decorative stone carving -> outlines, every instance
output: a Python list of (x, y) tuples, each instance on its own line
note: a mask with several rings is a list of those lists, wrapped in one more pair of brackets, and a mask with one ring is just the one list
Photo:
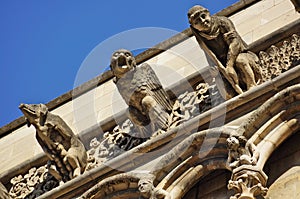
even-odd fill
[(142, 195), (144, 197), (148, 199), (168, 199), (170, 198), (170, 194), (166, 191), (160, 188), (158, 188), (154, 187), (153, 183), (153, 179), (143, 178), (139, 180), (138, 184), (138, 188)]
[(81, 174), (84, 170), (86, 166), (87, 162), (87, 156), (86, 151), (83, 145), (79, 139), (75, 135), (67, 124), (60, 117), (49, 112), (47, 107), (43, 104), (21, 104), (19, 107), (25, 116), (27, 121), (28, 125), (32, 124), (36, 130), (36, 138), (39, 143), (48, 157), (50, 162), (48, 165), (49, 172), (59, 181), (61, 180), (65, 182)]
[(35, 198), (52, 189), (59, 185), (59, 182), (48, 172), (47, 165), (45, 165), (38, 168), (32, 167), (28, 172), (28, 173), (23, 176), (21, 175), (15, 177), (11, 179), (11, 182), (12, 186), (9, 192), (9, 194), (12, 198), (16, 198), (20, 199), (27, 198), (32, 199), (30, 198)]
[(267, 192), (267, 188), (265, 188), (267, 177), (261, 169), (256, 166), (259, 157), (259, 153), (256, 149), (256, 146), (252, 142), (248, 141), (244, 136), (240, 135), (232, 135), (231, 137), (227, 138), (226, 143), (227, 141), (227, 146), (229, 150), (228, 159), (229, 166), (233, 169), (231, 179), (228, 183), (228, 189), (233, 189), (237, 193), (229, 199), (255, 199), (256, 196), (260, 195), (264, 196)]
[[(211, 16), (208, 10), (201, 6), (197, 5), (188, 10), (188, 17), (191, 29), (198, 42), (201, 47), (213, 62), (212, 66), (217, 66), (225, 78), (230, 84), (234, 91), (239, 94), (243, 92), (243, 90), (248, 90), (255, 86), (257, 82), (261, 79), (261, 72), (258, 57), (252, 52), (248, 51), (246, 43), (245, 43), (237, 32), (232, 22), (228, 18), (221, 16)], [(222, 84), (218, 83), (222, 80), (216, 80), (217, 85), (223, 97), (231, 98), (233, 94), (227, 82), (225, 80), (226, 93), (224, 93)]]
[(259, 57), (261, 62), (262, 72), (262, 81), (266, 81), (278, 76), (283, 72), (299, 64), (300, 64), (300, 38), (297, 34), (293, 34), (289, 41), (283, 41), (280, 47), (279, 47), (272, 45), (266, 52), (262, 50), (259, 54)]
[[(89, 170), (100, 165), (102, 163), (118, 155), (127, 150), (129, 150), (147, 140), (149, 138), (140, 138), (139, 133), (130, 120), (129, 119), (124, 121), (121, 125), (117, 125), (111, 132), (104, 133), (103, 140), (98, 140), (97, 138), (93, 138), (90, 142), (90, 148), (88, 151), (89, 158), (88, 162), (89, 162), (86, 170)], [(186, 92), (178, 97), (178, 98), (175, 102), (171, 112), (168, 117), (167, 128), (166, 130), (169, 130), (207, 110), (213, 106), (222, 102), (222, 98), (219, 96), (216, 88), (205, 83), (201, 83), (196, 86), (195, 91), (190, 92)], [(154, 137), (165, 131), (160, 129), (151, 136)]]
[(247, 141), (247, 139), (243, 136), (232, 136), (228, 138), (227, 139), (227, 145), (229, 152), (228, 157), (228, 161), (229, 165), (232, 169), (238, 167), (242, 165), (256, 165), (257, 162), (259, 157), (259, 153), (256, 149), (256, 146), (251, 142)]
[(266, 185), (267, 177), (266, 175), (261, 169), (254, 166), (248, 165), (243, 165), (233, 170), (233, 173), (231, 179), (228, 184), (228, 189), (233, 189), (236, 193), (235, 195), (230, 197), (230, 199), (256, 199), (256, 196), (265, 196), (268, 190), (269, 189), (265, 188)]
[(87, 170), (89, 170), (100, 165), (102, 163), (120, 154), (125, 151), (130, 149), (140, 144), (146, 140), (146, 138), (135, 137), (135, 132), (132, 124), (130, 120), (126, 120), (121, 126), (117, 125), (112, 132), (108, 132), (104, 133), (103, 139), (101, 142), (96, 139), (98, 138), (93, 138), (90, 143), (90, 149), (88, 152), (89, 157)]
[(140, 134), (139, 136), (144, 138), (151, 137), (152, 134), (159, 129), (166, 129), (168, 116), (172, 109), (172, 104), (167, 93), (163, 88), (155, 73), (147, 62), (137, 66), (134, 57), (130, 51), (121, 48), (112, 54), (110, 67), (115, 77), (114, 81), (122, 97), (129, 107), (128, 111), (130, 119), (139, 130)]

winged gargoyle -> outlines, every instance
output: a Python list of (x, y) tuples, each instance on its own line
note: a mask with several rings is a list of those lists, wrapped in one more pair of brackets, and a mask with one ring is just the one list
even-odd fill
[(149, 137), (156, 131), (159, 129), (167, 129), (167, 120), (173, 106), (166, 91), (163, 89), (162, 85), (150, 65), (146, 63), (137, 66), (133, 55), (129, 50), (121, 49), (114, 52), (111, 58), (111, 62), (110, 67), (115, 77), (114, 81), (121, 95), (129, 107), (128, 110), (130, 120), (137, 126), (141, 134), (140, 136)]
[(87, 162), (87, 154), (84, 146), (80, 140), (76, 136), (70, 128), (64, 121), (60, 116), (53, 114), (49, 112), (47, 107), (43, 104), (21, 104), (19, 107), (25, 116), (28, 126), (33, 125), (36, 130), (36, 138), (38, 142), (50, 160), (48, 164), (49, 168), (49, 172), (58, 180), (67, 181), (81, 174), (84, 170), (86, 166)]

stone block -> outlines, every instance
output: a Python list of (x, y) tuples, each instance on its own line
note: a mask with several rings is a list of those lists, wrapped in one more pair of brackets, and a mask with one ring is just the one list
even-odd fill
[(280, 16), (273, 20), (268, 23), (267, 23), (262, 26), (261, 26), (253, 31), (253, 40), (255, 41), (261, 38), (282, 27), (292, 22), (300, 19), (300, 15), (294, 11), (288, 11), (288, 12), (281, 16)]
[(282, 1), (282, 2), (266, 10), (261, 14), (263, 22), (265, 22), (261, 24), (263, 25), (271, 21), (281, 16), (287, 15), (286, 14), (287, 12), (291, 12), (291, 13), (295, 12), (294, 7), (291, 1)]

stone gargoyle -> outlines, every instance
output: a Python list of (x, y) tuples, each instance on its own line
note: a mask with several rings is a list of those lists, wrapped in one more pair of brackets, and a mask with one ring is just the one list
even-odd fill
[(172, 110), (173, 104), (156, 75), (151, 66), (146, 63), (137, 66), (133, 55), (129, 50), (121, 49), (114, 52), (111, 58), (111, 62), (110, 67), (115, 77), (114, 81), (122, 97), (129, 107), (128, 110), (129, 119), (137, 126), (141, 137), (149, 137), (159, 129), (165, 130), (167, 127), (167, 122), (169, 114)]
[[(216, 79), (216, 83), (220, 92), (224, 98), (230, 98), (234, 96), (230, 87), (229, 82), (233, 89), (239, 94), (243, 92), (243, 90), (248, 90), (255, 86), (261, 78), (261, 70), (259, 60), (255, 53), (248, 50), (248, 47), (236, 30), (232, 21), (228, 18), (223, 16), (211, 15), (207, 9), (199, 5), (194, 5), (188, 12), (188, 17), (191, 29), (199, 44), (208, 56), (210, 60), (215, 63), (210, 63), (213, 72), (212, 74)], [(217, 75), (215, 65), (221, 71), (222, 75), (226, 79), (221, 79)], [(224, 85), (226, 91), (224, 91)]]
[(36, 138), (38, 142), (50, 160), (48, 164), (49, 173), (53, 175), (57, 180), (65, 182), (79, 175), (84, 171), (87, 164), (87, 154), (84, 146), (80, 140), (76, 136), (68, 125), (64, 121), (60, 116), (53, 114), (49, 112), (47, 107), (43, 104), (21, 104), (19, 107), (25, 116), (28, 126), (33, 125), (36, 130)]

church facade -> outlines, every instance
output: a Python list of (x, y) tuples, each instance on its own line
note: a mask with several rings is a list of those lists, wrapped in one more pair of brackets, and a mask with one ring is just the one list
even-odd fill
[[(164, 198), (169, 199), (182, 198), (186, 199), (215, 198), (247, 199), (264, 198), (300, 198), (300, 192), (300, 89), (300, 23), (299, 2), (295, 0), (246, 0), (240, 1), (212, 16), (207, 9), (200, 6), (191, 8), (188, 15), (191, 27), (181, 33), (134, 57), (127, 50), (112, 52), (111, 69), (86, 83), (44, 105), (33, 105), (23, 104), (19, 107), (25, 115), (0, 129), (0, 181), (3, 185), (0, 189), (0, 198)], [(218, 51), (220, 42), (228, 47), (221, 52)], [(198, 26), (196, 21), (204, 19), (203, 26)], [(231, 53), (231, 44), (235, 46)], [(230, 66), (232, 56), (234, 61)]]

